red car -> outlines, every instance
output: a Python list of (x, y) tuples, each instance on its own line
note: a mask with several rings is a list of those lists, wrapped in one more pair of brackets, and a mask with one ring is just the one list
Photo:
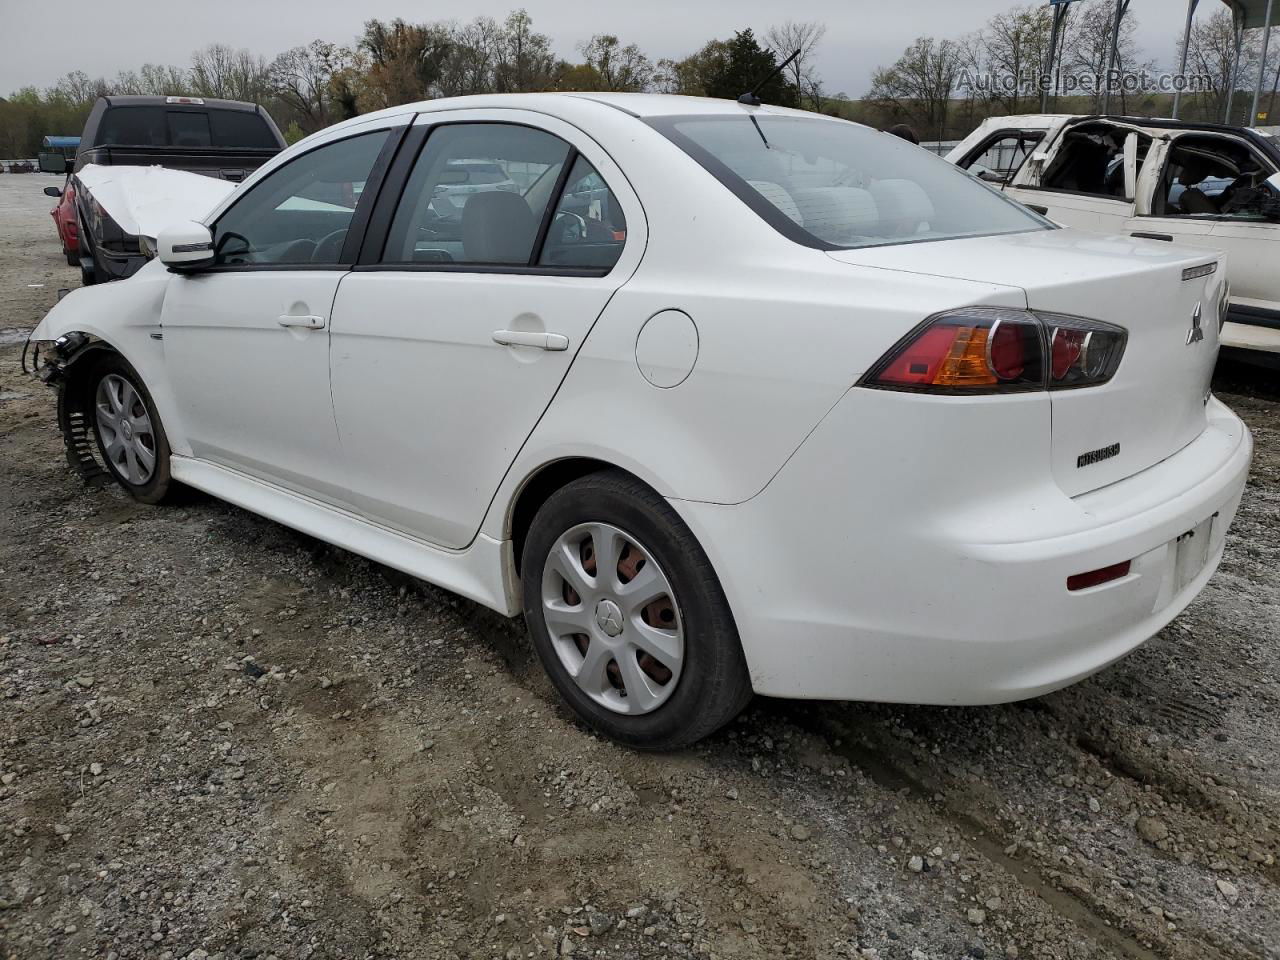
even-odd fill
[(49, 186), (45, 188), (45, 194), (60, 199), (51, 212), (62, 246), (63, 252), (69, 265), (76, 266), (80, 265), (78, 246), (78, 227), (75, 200), (75, 190), (69, 177), (63, 188)]

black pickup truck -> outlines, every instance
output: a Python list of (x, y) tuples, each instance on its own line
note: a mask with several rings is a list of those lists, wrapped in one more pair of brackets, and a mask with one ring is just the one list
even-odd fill
[[(87, 120), (70, 177), (89, 166), (158, 166), (238, 183), (285, 147), (285, 141), (270, 115), (257, 104), (228, 100), (171, 96), (111, 96), (98, 98)], [(121, 229), (82, 181), (75, 192), (79, 229), (80, 264), (85, 284), (128, 277), (143, 265), (149, 256), (142, 239)]]

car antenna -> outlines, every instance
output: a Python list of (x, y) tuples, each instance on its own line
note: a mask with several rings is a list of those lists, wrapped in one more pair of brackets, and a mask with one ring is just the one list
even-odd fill
[(754, 86), (749, 92), (743, 94), (737, 99), (738, 103), (750, 106), (761, 106), (762, 102), (758, 95), (758, 91), (782, 72), (789, 64), (800, 56), (802, 52), (802, 48), (797, 48), (794, 52)]

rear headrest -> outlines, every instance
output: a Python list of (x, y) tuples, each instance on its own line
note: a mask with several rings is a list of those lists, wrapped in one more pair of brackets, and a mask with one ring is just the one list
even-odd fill
[(913, 181), (902, 179), (888, 179), (874, 182), (871, 186), (871, 193), (879, 209), (885, 235), (898, 235), (915, 233), (936, 215), (932, 202), (921, 186)]
[(875, 234), (881, 217), (877, 202), (867, 190), (854, 187), (821, 187), (795, 190), (793, 194), (806, 230), (823, 240), (838, 242)]
[(470, 195), (464, 206), (461, 219), (463, 254), (470, 262), (523, 263), (528, 260), (536, 238), (537, 223), (527, 202), (517, 194), (504, 191), (489, 191)]
[(795, 201), (782, 186), (774, 182), (759, 180), (748, 180), (749, 185), (753, 188), (765, 199), (796, 224), (802, 224), (802, 217)]

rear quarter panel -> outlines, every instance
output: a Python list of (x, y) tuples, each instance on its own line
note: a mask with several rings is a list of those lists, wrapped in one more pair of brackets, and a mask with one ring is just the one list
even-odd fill
[[(821, 419), (884, 352), (926, 316), (943, 309), (977, 302), (1024, 306), (1021, 289), (837, 264), (820, 252), (804, 250), (784, 269), (762, 256), (722, 271), (675, 269), (646, 259), (637, 275), (615, 295), (581, 349), (562, 386), (512, 466), (484, 528), (490, 536), (505, 538), (510, 504), (528, 478), (549, 462), (570, 457), (596, 458), (631, 471), (667, 498), (734, 504), (750, 499), (762, 490)], [(698, 354), (692, 373), (676, 387), (657, 388), (641, 374), (636, 357), (637, 338), (647, 319), (668, 308), (686, 312), (698, 330)]]

